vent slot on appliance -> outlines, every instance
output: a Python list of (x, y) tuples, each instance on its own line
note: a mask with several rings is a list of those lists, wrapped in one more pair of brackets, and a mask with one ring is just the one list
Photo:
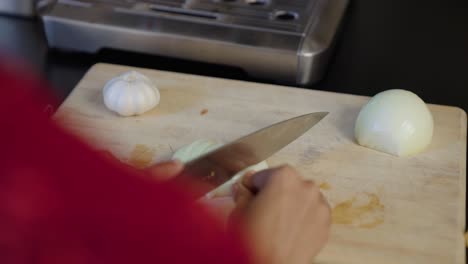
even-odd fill
[(208, 19), (216, 19), (219, 17), (216, 15), (211, 13), (199, 11), (183, 9), (166, 7), (155, 5), (150, 5), (149, 8), (152, 11), (173, 15), (180, 15), (194, 17)]

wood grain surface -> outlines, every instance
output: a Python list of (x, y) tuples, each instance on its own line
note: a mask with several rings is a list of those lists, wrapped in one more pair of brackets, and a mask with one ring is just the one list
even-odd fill
[[(276, 122), (302, 114), (318, 111), (330, 111), (329, 115), (311, 130), (268, 160), (271, 166), (287, 163), (294, 165), (306, 177), (314, 180), (319, 184), (333, 208), (333, 224), (330, 242), (313, 263), (438, 263), (464, 263), (465, 257), (464, 247), (466, 174), (466, 113), (459, 108), (436, 105), (429, 105), (435, 121), (434, 137), (431, 146), (423, 153), (407, 158), (399, 158), (362, 147), (356, 144), (353, 133), (355, 120), (359, 111), (369, 98), (358, 96), (213, 78), (105, 64), (98, 64), (92, 67), (57, 112), (55, 118), (77, 134), (87, 139), (93, 147), (111, 152), (122, 160), (136, 167), (142, 168), (156, 162), (169, 158), (175, 150), (200, 138), (229, 141)], [(108, 110), (103, 104), (102, 89), (106, 82), (117, 75), (134, 68), (151, 78), (159, 87), (161, 94), (161, 102), (159, 106), (143, 115), (123, 118)]]

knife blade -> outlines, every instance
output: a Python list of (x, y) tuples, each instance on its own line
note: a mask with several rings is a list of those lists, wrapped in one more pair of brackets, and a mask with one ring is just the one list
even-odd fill
[(306, 132), (324, 118), (329, 112), (317, 112), (296, 117), (280, 122), (259, 130), (223, 146), (187, 163), (183, 171), (174, 180), (184, 182), (190, 181), (201, 184), (193, 190), (196, 198), (200, 197), (231, 179), (235, 174), (248, 167), (256, 164), (265, 160), (295, 140)]

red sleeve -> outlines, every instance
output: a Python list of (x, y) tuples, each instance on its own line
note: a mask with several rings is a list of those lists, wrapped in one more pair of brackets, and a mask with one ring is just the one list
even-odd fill
[(19, 78), (0, 70), (0, 129), (0, 264), (35, 263), (127, 263), (249, 263), (247, 251), (238, 234), (228, 234), (223, 231), (222, 226), (200, 207), (195, 206), (183, 191), (168, 183), (157, 183), (141, 175), (121, 169), (95, 153), (77, 139), (63, 131), (43, 114), (39, 102), (44, 102), (40, 91), (44, 89), (30, 78)]

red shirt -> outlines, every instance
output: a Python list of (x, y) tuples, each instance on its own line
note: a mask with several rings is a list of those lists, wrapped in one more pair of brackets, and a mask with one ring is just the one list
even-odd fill
[(0, 174), (0, 264), (39, 263), (65, 263), (69, 264), (88, 263), (141, 263), (246, 263), (250, 261), (245, 246), (237, 232), (226, 233), (221, 226), (205, 209), (194, 204), (184, 191), (170, 183), (158, 183), (138, 173), (127, 170), (94, 152), (77, 138), (66, 133), (43, 112), (45, 87), (31, 78), (12, 73), (0, 68)]

